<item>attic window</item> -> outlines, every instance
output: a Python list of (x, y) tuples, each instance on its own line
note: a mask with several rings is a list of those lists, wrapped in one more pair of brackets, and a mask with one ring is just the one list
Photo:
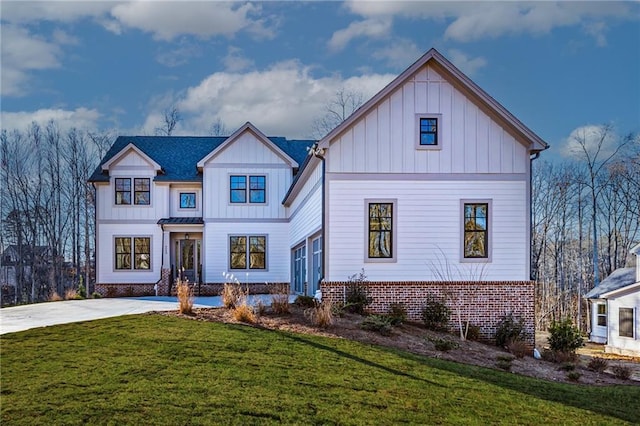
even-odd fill
[(418, 114), (416, 117), (417, 138), (416, 147), (417, 149), (428, 150), (440, 150), (442, 142), (440, 129), (442, 120), (441, 114)]

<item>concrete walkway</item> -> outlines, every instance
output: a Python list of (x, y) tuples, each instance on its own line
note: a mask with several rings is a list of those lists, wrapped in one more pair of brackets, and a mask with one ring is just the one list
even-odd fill
[[(134, 314), (140, 314), (153, 311), (169, 311), (178, 309), (177, 299), (173, 297), (158, 296), (159, 297), (113, 298), (77, 300), (50, 302), (4, 308), (0, 309), (0, 334), (11, 333), (41, 327)], [(222, 307), (221, 297), (217, 297), (195, 297), (194, 302), (194, 307)], [(267, 306), (271, 301), (271, 295), (249, 296), (248, 301), (251, 305), (260, 298)]]

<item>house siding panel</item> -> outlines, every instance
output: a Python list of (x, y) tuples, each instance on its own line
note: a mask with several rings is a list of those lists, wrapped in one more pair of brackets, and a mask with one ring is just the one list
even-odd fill
[[(343, 280), (364, 267), (371, 279), (382, 281), (405, 281), (420, 277), (426, 280), (438, 280), (436, 269), (444, 267), (445, 261), (451, 264), (451, 280), (468, 280), (481, 274), (484, 280), (502, 281), (528, 280), (527, 260), (528, 252), (526, 245), (527, 231), (525, 181), (403, 181), (335, 180), (329, 179), (329, 187), (331, 212), (327, 229), (328, 235), (328, 264), (327, 279), (333, 281)], [(397, 263), (365, 263), (365, 199), (397, 199), (396, 217), (397, 233)], [(460, 203), (461, 199), (492, 199), (491, 237), (492, 261), (488, 263), (460, 263), (461, 231), (462, 224)]]

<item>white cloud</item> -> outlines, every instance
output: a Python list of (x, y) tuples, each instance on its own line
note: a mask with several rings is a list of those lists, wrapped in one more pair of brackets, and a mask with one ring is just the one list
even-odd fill
[[(162, 2), (130, 2), (116, 5), (111, 11), (111, 15), (116, 19), (121, 26), (133, 28), (152, 33), (155, 39), (170, 41), (180, 35), (188, 34), (197, 36), (205, 39), (217, 35), (231, 36), (240, 31), (245, 30), (267, 37), (271, 32), (266, 28), (263, 20), (251, 18), (261, 12), (261, 8), (250, 3), (204, 2)], [(111, 24), (111, 28), (120, 31), (119, 27)]]
[[(323, 114), (323, 108), (341, 87), (362, 93), (365, 100), (375, 94), (393, 79), (396, 75), (384, 74), (363, 75), (344, 79), (337, 75), (315, 79), (311, 74), (311, 68), (294, 61), (287, 61), (276, 64), (265, 70), (241, 73), (217, 72), (207, 77), (196, 86), (187, 89), (186, 94), (175, 102), (184, 118), (176, 134), (207, 134), (212, 124), (219, 118), (227, 129), (234, 130), (247, 121), (251, 122), (268, 135), (282, 135), (290, 138), (299, 137), (305, 138), (311, 136), (314, 119)], [(162, 98), (148, 115), (141, 132), (152, 134), (161, 122), (163, 109), (168, 102)]]
[(421, 55), (423, 53), (414, 42), (408, 39), (399, 38), (393, 40), (385, 47), (378, 49), (372, 53), (373, 58), (378, 59), (385, 60), (389, 66), (398, 69), (404, 69), (417, 60)]
[(27, 85), (29, 81), (29, 72), (35, 70), (41, 70), (59, 67), (62, 51), (59, 46), (40, 37), (30, 34), (28, 30), (11, 24), (3, 24), (1, 28), (2, 40), (0, 48), (2, 64), (1, 92), (2, 96), (21, 96), (28, 90)]
[(619, 137), (611, 127), (603, 125), (586, 125), (574, 129), (566, 139), (562, 143), (560, 150), (561, 154), (567, 157), (585, 159), (585, 150), (593, 158), (597, 155), (596, 159), (601, 161), (607, 158), (615, 151)]
[(253, 66), (254, 65), (254, 61), (242, 55), (242, 50), (239, 48), (233, 46), (229, 46), (227, 55), (223, 59), (223, 63), (227, 71), (231, 72), (235, 72), (244, 70)]
[(96, 17), (104, 14), (113, 8), (115, 3), (112, 1), (4, 1), (2, 4), (2, 20), (15, 23), (23, 23), (43, 21), (47, 21), (72, 22), (87, 17)]
[(470, 58), (467, 54), (457, 49), (449, 49), (448, 54), (448, 58), (451, 62), (468, 76), (470, 77), (474, 75), (478, 69), (485, 67), (487, 63), (486, 59), (482, 57)]
[(50, 120), (54, 120), (60, 130), (64, 131), (74, 127), (80, 129), (94, 130), (98, 128), (98, 121), (101, 115), (96, 109), (89, 109), (81, 107), (74, 110), (56, 109), (42, 109), (35, 111), (10, 112), (2, 111), (0, 114), (3, 129), (11, 130), (16, 129), (24, 132), (30, 126), (32, 122), (35, 122), (45, 127)]
[(191, 58), (198, 57), (202, 55), (201, 49), (195, 44), (186, 43), (176, 48), (171, 48), (162, 51), (156, 55), (156, 61), (165, 66), (170, 67), (176, 67), (188, 63)]
[(329, 50), (338, 51), (344, 49), (351, 40), (358, 37), (382, 38), (390, 34), (392, 21), (389, 19), (383, 19), (375, 18), (361, 21), (352, 22), (347, 28), (334, 32), (328, 43)]
[(537, 35), (549, 33), (555, 28), (582, 25), (585, 32), (594, 37), (598, 46), (605, 42), (603, 31), (597, 30), (598, 22), (605, 18), (626, 19), (638, 19), (638, 3), (630, 2), (447, 2), (410, 2), (350, 1), (345, 4), (351, 12), (367, 19), (391, 19), (397, 16), (408, 19), (444, 20), (450, 23), (444, 33), (446, 39), (464, 42), (497, 37), (508, 34), (530, 34)]

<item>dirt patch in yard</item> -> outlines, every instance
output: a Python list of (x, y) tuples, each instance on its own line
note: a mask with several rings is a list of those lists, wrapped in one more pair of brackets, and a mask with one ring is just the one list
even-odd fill
[[(305, 309), (292, 304), (290, 314), (276, 315), (268, 311), (257, 319), (256, 323), (247, 325), (268, 329), (354, 340), (365, 343), (401, 349), (415, 354), (496, 369), (511, 356), (507, 351), (490, 344), (471, 341), (462, 341), (455, 335), (431, 331), (416, 323), (408, 323), (393, 327), (391, 336), (384, 336), (376, 332), (363, 330), (359, 327), (365, 317), (354, 314), (345, 314), (341, 317), (335, 317), (335, 323), (328, 329), (315, 328), (304, 313)], [(594, 385), (629, 384), (640, 385), (640, 359), (628, 357), (616, 357), (596, 350), (589, 343), (585, 350), (579, 351), (579, 358), (574, 371), (579, 373), (578, 383)], [(522, 358), (514, 358), (510, 363), (510, 372), (556, 382), (577, 383), (567, 378), (568, 372), (560, 369), (561, 364), (535, 359), (529, 355)], [(230, 323), (241, 323), (234, 319), (230, 310), (222, 308), (200, 308), (194, 310), (194, 315), (181, 315), (177, 311), (157, 312), (153, 314), (178, 316), (194, 320)], [(606, 358), (609, 364), (604, 373), (593, 372), (585, 367), (594, 356)], [(632, 372), (632, 380), (619, 380), (610, 373), (614, 365), (622, 365), (630, 368)], [(447, 351), (436, 350), (434, 342), (439, 339), (447, 339), (459, 344), (457, 348)]]

